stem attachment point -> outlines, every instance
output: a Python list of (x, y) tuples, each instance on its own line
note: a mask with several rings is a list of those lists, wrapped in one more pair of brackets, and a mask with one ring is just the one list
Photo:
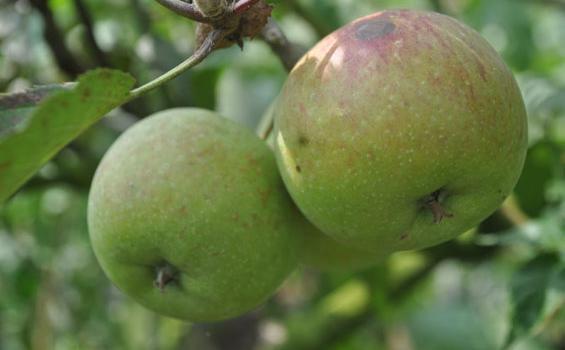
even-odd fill
[(177, 279), (177, 271), (170, 264), (166, 264), (161, 266), (157, 267), (156, 272), (156, 277), (153, 283), (155, 287), (159, 289), (162, 294), (166, 286), (172, 282), (175, 282)]
[(429, 195), (424, 198), (424, 205), (432, 212), (434, 219), (434, 223), (439, 223), (445, 218), (449, 218), (453, 217), (453, 214), (448, 212), (441, 204), (443, 190), (440, 189), (435, 191)]

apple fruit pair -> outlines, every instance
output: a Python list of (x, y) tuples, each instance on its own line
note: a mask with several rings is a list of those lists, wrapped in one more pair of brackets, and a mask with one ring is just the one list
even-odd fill
[(89, 200), (88, 220), (92, 244), (103, 269), (119, 288), (147, 307), (166, 315), (194, 321), (211, 321), (232, 317), (252, 309), (268, 297), (296, 265), (297, 260), (320, 267), (360, 266), (374, 262), (392, 251), (423, 248), (451, 238), (473, 226), (493, 211), (513, 188), (522, 167), (526, 146), (526, 118), (522, 99), (512, 75), (495, 51), (476, 33), (452, 19), (437, 14), (411, 11), (385, 11), (355, 21), (322, 40), (295, 67), (273, 109), (276, 124), (274, 142), (278, 165), (286, 185), (299, 208), (318, 228), (314, 227), (300, 215), (284, 189), (271, 152), (255, 135), (209, 111), (194, 109), (169, 110), (150, 117), (126, 132), (108, 152), (96, 173)]

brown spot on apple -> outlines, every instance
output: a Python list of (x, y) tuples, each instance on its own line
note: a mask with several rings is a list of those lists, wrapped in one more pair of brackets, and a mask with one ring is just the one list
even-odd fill
[(89, 88), (85, 88), (82, 93), (81, 96), (81, 100), (84, 101), (88, 99), (91, 95), (92, 94), (90, 89)]
[(183, 215), (187, 213), (187, 208), (186, 206), (182, 206), (179, 210), (179, 213)]
[(272, 188), (267, 188), (269, 189), (260, 190), (258, 191), (259, 193), (260, 198), (263, 205), (266, 205), (271, 195), (273, 190)]
[(0, 164), (0, 170), (4, 170), (9, 168), (11, 166), (11, 162), (9, 161), (7, 161)]
[(302, 115), (305, 115), (307, 113), (306, 109), (304, 105), (305, 104), (301, 102), (299, 105), (299, 108)]
[(358, 40), (367, 41), (382, 37), (392, 33), (396, 28), (395, 24), (387, 20), (379, 18), (371, 19), (372, 20), (363, 21), (358, 24), (355, 29), (355, 36)]
[(303, 135), (300, 135), (298, 139), (298, 142), (300, 146), (307, 146), (309, 143), (309, 139)]

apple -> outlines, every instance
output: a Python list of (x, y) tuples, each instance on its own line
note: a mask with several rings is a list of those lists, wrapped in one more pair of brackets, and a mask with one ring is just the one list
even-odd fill
[(101, 161), (93, 180), (88, 203), (88, 224), (92, 246), (103, 270), (119, 289), (146, 307), (164, 315), (192, 321), (215, 321), (236, 316), (252, 309), (267, 299), (297, 265), (298, 239), (296, 224), (303, 220), (288, 195), (281, 180), (272, 151), (250, 131), (210, 111), (191, 108), (181, 108), (160, 112), (139, 122), (120, 136)]
[(285, 184), (296, 204), (311, 222), (326, 234), (345, 244), (369, 251), (384, 252), (425, 248), (453, 238), (479, 223), (496, 209), (511, 192), (521, 172), (527, 147), (527, 117), (521, 93), (511, 72), (497, 53), (478, 33), (454, 19), (437, 13), (405, 10), (392, 10), (375, 13), (356, 20), (328, 35), (303, 56), (291, 72), (274, 106), (276, 158)]
[[(323, 271), (348, 270), (357, 270), (375, 265), (385, 259), (388, 255), (370, 252), (346, 245), (325, 234), (304, 218), (297, 226), (300, 238), (299, 251), (299, 260), (302, 265), (311, 268)], [(257, 132), (260, 137), (267, 137), (266, 142), (269, 147), (274, 150), (275, 146), (275, 142), (274, 133), (269, 132), (269, 126), (273, 120), (273, 115), (277, 102), (276, 98), (269, 106), (262, 116)]]

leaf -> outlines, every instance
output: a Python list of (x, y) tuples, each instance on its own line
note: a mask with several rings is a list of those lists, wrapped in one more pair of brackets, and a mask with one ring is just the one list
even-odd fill
[(491, 324), (486, 324), (485, 319), (468, 305), (461, 303), (437, 302), (429, 303), (412, 313), (407, 320), (407, 324), (413, 344), (418, 345), (413, 349), (422, 350), (492, 350), (496, 349), (494, 335), (490, 328)]
[(560, 292), (565, 293), (565, 264), (563, 264), (557, 269), (556, 270), (553, 275), (550, 283), (550, 287), (555, 289), (559, 291)]
[(14, 131), (19, 128), (23, 128), (28, 120), (31, 113), (40, 102), (46, 98), (59, 91), (72, 88), (75, 84), (73, 83), (68, 83), (64, 84), (55, 84), (35, 87), (24, 92), (11, 94), (0, 94), (0, 138)]
[(546, 141), (541, 141), (532, 146), (528, 151), (523, 171), (517, 184), (515, 190), (516, 196), (520, 206), (528, 215), (536, 217), (540, 215), (546, 204), (545, 192), (544, 190), (552, 178), (553, 173), (553, 169), (559, 160), (559, 156), (552, 144)]
[[(27, 103), (11, 105), (20, 113), (8, 113), (10, 105), (6, 103), (0, 111), (4, 126), (8, 126), (0, 134), (0, 203), (4, 201), (12, 194), (45, 163), (67, 144), (79, 135), (86, 129), (110, 111), (128, 100), (128, 93), (134, 83), (134, 79), (126, 73), (105, 69), (99, 69), (87, 73), (79, 78), (78, 85), (71, 90), (58, 92), (47, 98), (35, 108), (33, 100)], [(3, 102), (8, 98), (3, 97)]]
[(512, 319), (511, 329), (506, 340), (506, 347), (513, 343), (518, 336), (527, 333), (534, 325), (538, 320), (543, 310), (545, 302), (546, 291), (553, 276), (555, 268), (559, 262), (559, 257), (555, 254), (543, 254), (536, 257), (526, 263), (514, 273), (511, 283)]

